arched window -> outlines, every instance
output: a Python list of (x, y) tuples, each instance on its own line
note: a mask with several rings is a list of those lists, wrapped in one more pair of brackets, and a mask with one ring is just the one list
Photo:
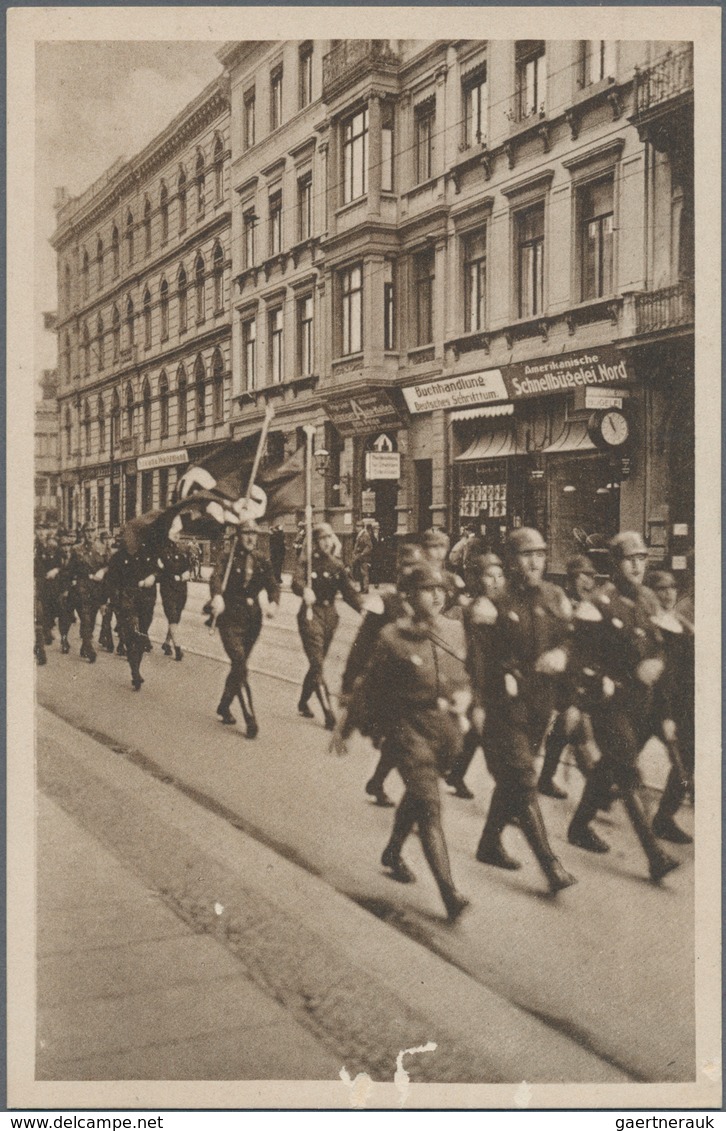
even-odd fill
[(186, 230), (187, 220), (187, 196), (186, 175), (184, 169), (182, 168), (179, 175), (177, 189), (178, 193), (179, 211), (179, 228), (180, 232)]
[(88, 251), (84, 249), (82, 264), (82, 288), (83, 298), (87, 299), (89, 295), (89, 256)]
[(97, 280), (98, 290), (102, 289), (103, 285), (104, 259), (104, 247), (102, 239), (100, 237), (97, 242), (96, 262), (97, 264)]
[(90, 337), (87, 323), (84, 321), (82, 329), (82, 346), (83, 368), (84, 376), (88, 376), (90, 373)]
[(84, 406), (83, 426), (84, 442), (84, 448), (86, 456), (91, 454), (91, 411), (89, 401), (86, 399)]
[(127, 299), (126, 310), (127, 345), (129, 347), (133, 347), (135, 340), (135, 324), (134, 305), (132, 300), (130, 297)]
[(97, 331), (96, 335), (97, 341), (97, 358), (99, 371), (103, 369), (105, 365), (105, 350), (104, 327), (103, 318), (99, 312), (97, 323)]
[(221, 137), (217, 136), (215, 142), (213, 155), (214, 169), (215, 197), (216, 202), (220, 202), (223, 198), (223, 174), (224, 146)]
[(145, 378), (142, 391), (142, 405), (143, 435), (144, 443), (147, 444), (151, 441), (151, 408), (152, 402), (150, 385), (148, 379)]
[(112, 339), (113, 361), (118, 362), (120, 354), (120, 346), (121, 322), (118, 307), (114, 305), (112, 313)]
[(120, 267), (119, 244), (119, 234), (117, 226), (114, 224), (112, 232), (112, 265), (114, 278), (118, 276)]
[(197, 215), (200, 217), (204, 215), (205, 207), (205, 165), (203, 153), (198, 152), (195, 167), (195, 178), (197, 202)]
[(187, 328), (188, 311), (187, 306), (187, 276), (183, 264), (179, 270), (178, 281), (179, 319), (179, 329), (180, 333), (185, 332)]
[(169, 213), (168, 190), (164, 182), (162, 182), (160, 192), (161, 237), (162, 243), (166, 243), (168, 239), (169, 227)]
[(162, 342), (169, 337), (169, 290), (167, 281), (163, 278), (160, 285), (160, 297), (159, 301), (160, 309), (160, 334)]
[(134, 400), (132, 387), (129, 382), (126, 387), (125, 402), (125, 435), (129, 437), (133, 436), (134, 412)]
[(206, 395), (205, 370), (203, 361), (200, 354), (195, 361), (194, 372), (196, 411), (196, 424), (197, 428), (203, 428), (206, 422)]
[(223, 309), (224, 257), (224, 253), (221, 246), (218, 242), (214, 249), (213, 258), (214, 313), (220, 313)]
[(144, 236), (145, 254), (149, 255), (151, 251), (152, 241), (152, 208), (150, 200), (146, 197), (144, 208)]
[(72, 423), (70, 407), (67, 407), (65, 413), (65, 423), (64, 427), (66, 436), (66, 455), (70, 457), (72, 450)]
[(147, 287), (143, 297), (143, 312), (144, 334), (144, 345), (147, 350), (151, 345), (152, 329), (152, 319), (151, 296)]
[(160, 436), (161, 440), (169, 436), (169, 390), (166, 372), (163, 369), (159, 378), (159, 406)]
[(177, 371), (177, 409), (178, 431), (179, 435), (185, 435), (187, 431), (187, 380), (185, 371), (182, 364)]
[(71, 374), (71, 356), (70, 335), (66, 330), (63, 340), (63, 375), (66, 381), (70, 380)]
[(111, 416), (111, 446), (112, 450), (118, 447), (120, 436), (121, 413), (120, 400), (118, 390), (114, 390), (112, 401)]
[(130, 266), (134, 261), (134, 223), (132, 213), (129, 211), (127, 215), (126, 222), (125, 237), (127, 245), (127, 261)]
[(218, 347), (214, 352), (212, 360), (213, 419), (215, 424), (223, 423), (224, 414), (224, 367), (222, 355)]
[(194, 275), (196, 306), (196, 318), (197, 322), (202, 322), (205, 318), (205, 268), (204, 261), (200, 253), (195, 262)]
[(106, 447), (106, 424), (104, 403), (103, 398), (99, 395), (97, 403), (98, 437), (99, 435), (99, 451), (104, 451)]

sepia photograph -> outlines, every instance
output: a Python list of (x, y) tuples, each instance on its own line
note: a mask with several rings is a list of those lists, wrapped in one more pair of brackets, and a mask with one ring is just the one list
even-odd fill
[(9, 1103), (15, 1107), (200, 1108), (719, 1108), (721, 1101), (720, 946), (720, 126), (719, 9), (638, 9), (40, 9), (12, 12), (9, 115), (8, 406), (9, 508), (8, 566), (23, 595), (9, 617), (8, 907), (11, 914)]

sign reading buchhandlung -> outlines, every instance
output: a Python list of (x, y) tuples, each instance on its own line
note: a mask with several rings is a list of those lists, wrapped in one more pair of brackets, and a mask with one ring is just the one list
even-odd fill
[(634, 381), (634, 376), (622, 354), (614, 346), (603, 346), (557, 355), (549, 358), (519, 363), (496, 369), (429, 382), (402, 389), (410, 412), (415, 413), (508, 401), (517, 401), (534, 397), (568, 392), (582, 388), (602, 386), (616, 386)]

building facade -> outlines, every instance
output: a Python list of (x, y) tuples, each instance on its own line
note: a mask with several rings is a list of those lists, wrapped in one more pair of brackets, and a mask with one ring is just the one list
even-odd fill
[(134, 159), (117, 163), (79, 198), (60, 199), (53, 242), (58, 258), (59, 403), (63, 518), (69, 526), (89, 520), (114, 530), (135, 514), (165, 506), (188, 461), (195, 462), (229, 436), (231, 381), (229, 134), (230, 114), (227, 82), (223, 78), (211, 84)]
[(35, 493), (35, 509), (34, 516), (36, 524), (54, 524), (59, 522), (61, 514), (60, 495), (59, 415), (57, 398), (58, 388), (58, 370), (43, 370), (40, 381), (41, 397), (35, 401), (34, 421)]
[[(315, 505), (347, 544), (360, 517), (377, 518), (386, 545), (437, 524), (454, 532), (470, 522), (498, 547), (508, 530), (524, 523), (543, 529), (551, 547), (551, 570), (561, 573), (569, 555), (586, 548), (595, 554), (619, 527), (643, 529), (654, 559), (685, 569), (686, 553), (694, 545), (693, 45), (665, 42), (356, 40), (230, 42), (219, 54), (226, 77), (197, 101), (220, 100), (228, 82), (229, 103), (196, 134), (180, 123), (197, 119), (189, 110), (131, 166), (145, 171), (132, 182), (123, 168), (59, 213), (60, 294), (70, 264), (69, 301), (60, 319), (66, 499), (81, 497), (94, 480), (112, 482), (116, 464), (124, 498), (142, 508), (165, 499), (157, 472), (144, 491), (137, 446), (151, 421), (151, 456), (181, 447), (190, 459), (228, 435), (253, 445), (267, 405), (275, 409), (267, 456), (273, 462), (294, 450), (312, 422), (328, 469), (314, 479)], [(179, 168), (184, 165), (191, 195), (198, 146), (210, 178), (217, 136), (224, 151), (219, 231), (211, 214), (164, 255), (152, 237), (153, 270), (124, 267), (127, 210), (143, 218), (150, 199), (153, 232), (162, 181), (177, 212)], [(183, 339), (173, 321), (179, 304), (173, 296), (169, 346), (161, 347), (154, 312), (162, 273), (175, 297), (183, 259), (191, 297), (199, 251), (209, 280), (217, 238), (223, 251), (225, 311)], [(214, 349), (220, 349), (224, 370), (223, 423), (207, 408), (201, 429), (187, 392), (187, 432), (181, 432), (177, 368), (192, 389), (198, 352), (209, 375)], [(112, 292), (83, 299), (85, 278), (94, 271), (93, 241), (106, 244), (115, 225), (125, 274)], [(93, 432), (95, 384), (119, 398), (112, 472), (98, 468)], [(111, 380), (84, 361), (97, 319), (118, 309), (119, 361)], [(162, 367), (169, 388), (168, 437), (157, 441)], [(127, 342), (125, 309), (130, 280), (137, 339)], [(143, 352), (146, 285), (151, 295), (151, 353)], [(86, 421), (90, 412), (91, 456), (86, 456)]]

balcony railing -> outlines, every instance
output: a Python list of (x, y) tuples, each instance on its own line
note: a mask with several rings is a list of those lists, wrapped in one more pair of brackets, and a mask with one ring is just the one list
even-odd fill
[(648, 69), (635, 71), (635, 114), (637, 118), (685, 93), (693, 90), (693, 48), (689, 46), (679, 51), (669, 51), (665, 57)]
[(391, 49), (387, 40), (351, 40), (342, 41), (323, 58), (323, 97), (329, 97), (331, 93), (355, 80), (367, 69), (381, 66), (394, 69), (398, 64), (400, 58)]
[(635, 295), (636, 313), (636, 334), (654, 333), (693, 324), (695, 308), (693, 285), (691, 281), (684, 281), (675, 285), (655, 291)]

